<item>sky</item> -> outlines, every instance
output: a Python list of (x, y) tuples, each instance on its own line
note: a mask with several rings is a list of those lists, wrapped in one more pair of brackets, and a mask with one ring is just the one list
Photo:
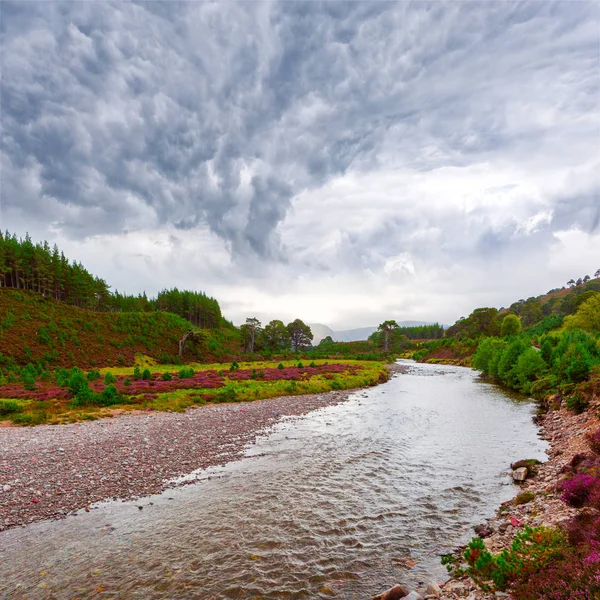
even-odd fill
[(507, 306), (519, 299), (542, 293), (600, 269), (600, 2), (594, 1), (376, 2), (2, 2), (0, 6), (1, 107), (0, 228), (38, 240), (48, 240), (120, 292), (153, 294), (167, 287), (201, 290), (218, 299), (226, 317), (238, 324), (250, 317), (324, 323), (336, 329), (375, 325), (387, 319), (453, 322), (480, 306)]

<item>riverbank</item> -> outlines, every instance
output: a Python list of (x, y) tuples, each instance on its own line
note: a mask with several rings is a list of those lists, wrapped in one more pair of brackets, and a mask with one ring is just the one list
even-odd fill
[(352, 391), (296, 396), (288, 396), (239, 404), (224, 404), (190, 408), (185, 413), (155, 412), (117, 415), (111, 419), (63, 425), (44, 425), (28, 428), (7, 428), (0, 430), (0, 530), (53, 518), (60, 518), (83, 509), (87, 511), (92, 504), (109, 499), (128, 499), (155, 494), (175, 485), (168, 481), (197, 470), (225, 464), (241, 457), (246, 446), (283, 417), (297, 417), (317, 409), (346, 401)]
[[(484, 538), (485, 547), (494, 554), (510, 547), (515, 536), (526, 525), (533, 527), (561, 525), (581, 511), (568, 506), (560, 500), (559, 482), (569, 470), (569, 465), (575, 455), (589, 451), (585, 436), (600, 426), (600, 398), (595, 395), (590, 398), (590, 404), (586, 412), (577, 415), (562, 406), (558, 409), (546, 412), (540, 419), (540, 435), (551, 444), (548, 450), (549, 461), (536, 466), (536, 473), (519, 486), (519, 492), (528, 492), (534, 495), (532, 500), (524, 504), (517, 504), (513, 501), (508, 501), (502, 504), (495, 516), (476, 529), (479, 536)], [(510, 598), (510, 594), (483, 592), (467, 577), (447, 581), (439, 598), (443, 600), (454, 600), (465, 597), (469, 600), (488, 600), (502, 598)], [(461, 555), (464, 548), (459, 548), (457, 555)]]
[[(249, 402), (192, 407), (181, 413), (155, 411), (117, 414), (111, 419), (60, 425), (42, 425), (28, 428), (14, 427), (0, 429), (0, 531), (47, 519), (63, 518), (80, 510), (90, 510), (91, 505), (104, 500), (137, 498), (157, 493), (176, 485), (172, 480), (200, 469), (221, 465), (242, 457), (246, 447), (283, 417), (299, 417), (311, 411), (345, 402), (356, 389), (322, 393), (280, 397)], [(400, 365), (392, 364), (387, 367), (391, 375), (402, 370)]]

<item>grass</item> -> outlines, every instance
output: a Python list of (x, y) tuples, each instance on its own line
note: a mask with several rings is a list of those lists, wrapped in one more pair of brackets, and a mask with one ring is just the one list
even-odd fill
[[(148, 381), (132, 381), (130, 385), (125, 385), (125, 378), (133, 379), (134, 368), (120, 366), (100, 369), (101, 378), (90, 381), (90, 387), (97, 392), (103, 388), (106, 374), (110, 373), (116, 380), (123, 402), (105, 408), (97, 406), (74, 406), (70, 397), (65, 397), (64, 388), (47, 387), (61, 393), (61, 397), (40, 400), (0, 399), (0, 412), (4, 402), (7, 408), (2, 415), (16, 424), (25, 425), (68, 423), (113, 415), (115, 411), (150, 410), (181, 412), (194, 405), (200, 406), (207, 403), (244, 402), (281, 396), (324, 393), (333, 390), (342, 390), (372, 386), (388, 379), (388, 373), (384, 363), (351, 360), (337, 361), (317, 360), (300, 368), (297, 361), (283, 361), (283, 369), (278, 368), (279, 362), (242, 362), (232, 371), (230, 363), (200, 364), (189, 365), (199, 376), (195, 379), (182, 378), (178, 375), (183, 367), (179, 365), (158, 365), (142, 355), (136, 358), (137, 365), (152, 370), (152, 379)], [(126, 394), (129, 388), (134, 392), (136, 384), (144, 383), (144, 387), (138, 387), (137, 393)], [(172, 374), (172, 379), (165, 380), (164, 373)], [(163, 384), (177, 389), (164, 390)]]

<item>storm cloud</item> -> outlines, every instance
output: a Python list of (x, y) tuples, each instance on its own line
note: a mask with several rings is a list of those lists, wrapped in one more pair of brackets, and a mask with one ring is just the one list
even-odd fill
[[(284, 301), (297, 312), (305, 299), (311, 320), (337, 319), (342, 326), (369, 324), (356, 315), (407, 317), (453, 319), (467, 308), (466, 294), (481, 293), (480, 300), (502, 303), (524, 285), (531, 294), (563, 283), (562, 278), (596, 270), (594, 251), (600, 258), (600, 74), (599, 53), (600, 10), (596, 1), (499, 3), (223, 2), (5, 2), (1, 4), (2, 227), (55, 240), (106, 279), (131, 292), (174, 285), (198, 286), (219, 297), (238, 319), (248, 312), (269, 313)], [(357, 285), (367, 285), (382, 299), (378, 305), (353, 295)], [(564, 244), (563, 255), (582, 256), (580, 264), (558, 266), (553, 258)], [(422, 285), (424, 302), (415, 304), (406, 285)], [(182, 272), (165, 266), (176, 259), (189, 265)], [(450, 295), (453, 284), (465, 292), (464, 299)], [(145, 267), (130, 267), (142, 255)], [(347, 318), (334, 307), (345, 306)]]

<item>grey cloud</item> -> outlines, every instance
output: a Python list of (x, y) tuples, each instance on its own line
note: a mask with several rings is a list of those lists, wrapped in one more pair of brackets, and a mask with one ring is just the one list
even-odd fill
[[(287, 254), (277, 228), (287, 215), (294, 195), (346, 172), (399, 164), (425, 172), (445, 165), (506, 159), (525, 160), (542, 147), (557, 150), (552, 136), (570, 139), (581, 120), (593, 110), (599, 82), (593, 76), (597, 37), (587, 23), (595, 16), (592, 3), (330, 3), (295, 2), (275, 3), (2, 3), (2, 41), (3, 201), (14, 211), (33, 209), (72, 238), (131, 229), (149, 223), (188, 229), (207, 224), (237, 255), (252, 253), (286, 262)], [(410, 250), (407, 231), (422, 224), (417, 215), (382, 224), (379, 231), (350, 235), (343, 244), (349, 257), (365, 257), (368, 264), (382, 264), (387, 254)], [(564, 118), (551, 127), (528, 118), (527, 106), (558, 110)], [(582, 210), (569, 222), (589, 228), (593, 205), (585, 194), (576, 201)], [(554, 227), (569, 221), (569, 200), (557, 199)], [(567, 68), (570, 85), (556, 83)], [(23, 185), (23, 174), (40, 184)], [(438, 147), (436, 156), (426, 154), (424, 148)], [(448, 228), (448, 239), (459, 234)]]

